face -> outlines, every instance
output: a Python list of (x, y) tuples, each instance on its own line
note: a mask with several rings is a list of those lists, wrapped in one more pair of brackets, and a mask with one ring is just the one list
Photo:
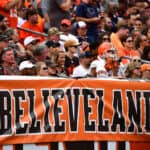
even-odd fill
[(44, 52), (39, 56), (41, 58), (38, 58), (42, 61), (46, 61), (45, 60), (48, 56), (48, 48), (45, 48)]
[(123, 36), (128, 36), (129, 34), (129, 29), (124, 29), (122, 33)]
[(72, 47), (68, 47), (68, 51), (72, 53), (73, 54), (77, 53), (78, 47), (79, 46), (70, 46)]
[(147, 37), (149, 41), (150, 39), (150, 28), (147, 33)]
[(55, 75), (56, 73), (56, 66), (55, 68), (53, 67), (48, 67), (48, 74), (51, 75)]
[(142, 77), (141, 76), (141, 72), (140, 68), (135, 68), (132, 72), (132, 74), (138, 78)]
[(150, 79), (150, 70), (145, 70), (144, 72), (143, 70), (142, 76), (146, 79)]
[(36, 14), (32, 15), (29, 17), (30, 22), (33, 24), (37, 24), (38, 22), (38, 15)]
[(133, 25), (134, 25), (137, 17), (137, 15), (131, 15), (130, 18), (130, 24)]
[(7, 51), (3, 54), (2, 59), (4, 63), (13, 64), (15, 63), (15, 59), (13, 50), (8, 50), (10, 51)]
[(112, 28), (110, 27), (112, 27), (112, 23), (111, 19), (107, 18), (106, 17), (105, 23), (106, 27)]
[(59, 57), (58, 55), (57, 64), (60, 65), (64, 65), (65, 61), (65, 53), (62, 52), (58, 53)]
[(5, 17), (0, 23), (0, 29), (4, 31), (5, 30), (8, 28), (9, 24), (7, 17)]
[(132, 37), (128, 37), (124, 43), (124, 46), (130, 49), (134, 48), (133, 47), (133, 41)]
[(77, 31), (78, 35), (81, 36), (86, 36), (87, 30), (87, 28), (85, 27), (81, 28), (78, 28)]
[(147, 46), (148, 46), (148, 40), (146, 36), (144, 35), (141, 36), (141, 41), (140, 45), (144, 47)]
[(89, 67), (91, 62), (91, 58), (83, 58), (80, 60), (81, 64), (82, 64), (87, 67)]
[(40, 67), (40, 69), (38, 73), (38, 75), (43, 76), (48, 76), (48, 68), (44, 62)]
[(136, 30), (141, 31), (143, 27), (143, 25), (141, 21), (140, 20), (136, 20), (135, 23), (134, 27), (135, 29)]
[(49, 36), (48, 39), (49, 40), (58, 42), (60, 39), (59, 35), (57, 34), (56, 34)]
[(72, 27), (65, 24), (63, 24), (60, 26), (60, 30), (64, 32), (69, 32), (71, 28)]
[(103, 42), (110, 42), (110, 39), (108, 35), (104, 35), (102, 39)]

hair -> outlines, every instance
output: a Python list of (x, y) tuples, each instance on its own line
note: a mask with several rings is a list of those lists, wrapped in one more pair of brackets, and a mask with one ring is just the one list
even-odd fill
[(100, 34), (99, 37), (98, 42), (100, 45), (103, 41), (103, 38), (106, 34), (109, 38), (110, 36), (111, 35), (107, 32), (104, 32)]
[(147, 34), (150, 29), (150, 27), (145, 27), (142, 31), (141, 33), (146, 36), (147, 36)]
[(60, 54), (64, 53), (65, 55), (65, 52), (63, 51), (58, 51), (60, 52), (56, 53), (55, 62), (56, 64), (58, 60)]
[(141, 58), (145, 60), (150, 61), (150, 58), (148, 58), (148, 54), (150, 53), (150, 46), (146, 46), (143, 51), (143, 53), (141, 57)]
[(140, 44), (142, 41), (142, 36), (146, 36), (143, 34), (141, 34), (136, 38), (135, 43), (135, 47), (136, 49), (140, 48)]
[(35, 46), (35, 47), (33, 51), (33, 55), (36, 56), (40, 56), (45, 50), (46, 46), (44, 45), (39, 45)]
[(29, 17), (35, 14), (38, 14), (38, 11), (35, 9), (31, 9), (33, 10), (28, 9), (26, 14), (26, 18), (29, 19)]
[(121, 42), (124, 43), (122, 42), (126, 42), (126, 41), (130, 36), (132, 39), (132, 36), (130, 35), (126, 36), (125, 36), (121, 38)]

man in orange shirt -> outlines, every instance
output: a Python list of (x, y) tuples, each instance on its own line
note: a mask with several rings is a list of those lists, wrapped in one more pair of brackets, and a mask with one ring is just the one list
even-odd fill
[(128, 26), (124, 25), (122, 26), (120, 26), (117, 31), (116, 33), (112, 33), (110, 36), (110, 39), (112, 44), (117, 51), (119, 51), (123, 49), (124, 47), (121, 41), (122, 38), (129, 35), (129, 30)]
[(0, 5), (0, 14), (1, 14), (8, 18), (9, 22), (9, 26), (12, 27), (14, 27), (14, 29), (17, 25), (17, 13), (15, 7), (16, 7), (18, 6), (19, 8), (19, 4), (21, 7), (22, 0), (1, 0)]
[[(38, 22), (38, 13), (34, 8), (33, 10), (29, 10), (27, 13), (27, 21), (24, 23), (23, 24), (21, 27), (22, 28), (30, 29), (30, 30), (39, 32), (43, 32), (43, 29), (44, 27), (42, 22), (40, 22), (42, 23)], [(21, 29), (19, 33), (20, 40), (22, 43), (24, 39), (29, 36), (38, 37), (40, 38), (40, 42), (41, 41), (43, 41), (43, 37), (41, 37), (43, 36), (39, 37), (39, 35), (34, 34), (30, 32), (21, 31)]]

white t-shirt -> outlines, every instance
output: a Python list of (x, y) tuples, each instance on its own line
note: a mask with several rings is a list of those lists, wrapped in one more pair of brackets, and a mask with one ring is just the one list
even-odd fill
[(74, 68), (73, 72), (72, 77), (86, 77), (84, 76), (88, 75), (89, 71), (90, 70), (85, 68), (81, 65), (77, 66), (76, 68)]

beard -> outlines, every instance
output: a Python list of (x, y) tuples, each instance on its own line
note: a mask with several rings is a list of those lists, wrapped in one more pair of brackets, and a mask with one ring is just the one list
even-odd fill
[(5, 31), (7, 28), (7, 26), (3, 24), (1, 25), (0, 26), (0, 30)]

